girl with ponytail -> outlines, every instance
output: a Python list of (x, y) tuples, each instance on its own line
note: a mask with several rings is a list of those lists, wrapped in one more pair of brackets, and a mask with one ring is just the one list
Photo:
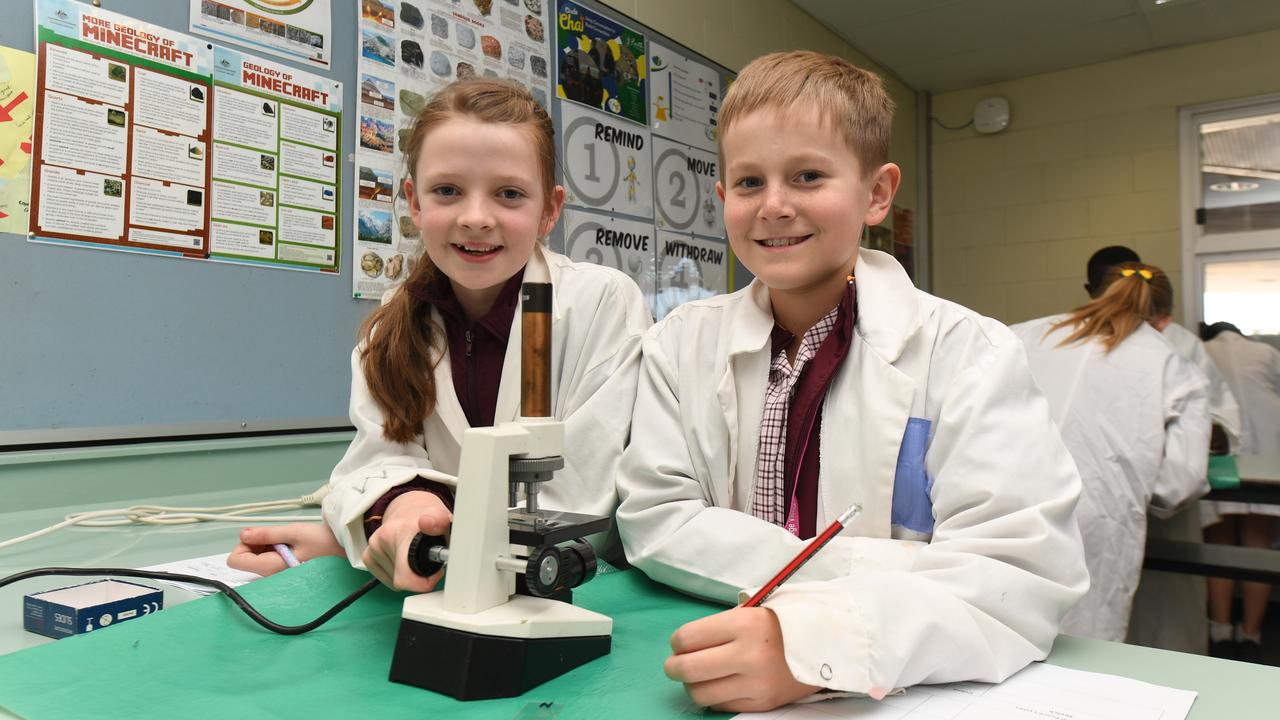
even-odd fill
[(1091, 578), (1090, 592), (1063, 618), (1061, 633), (1124, 642), (1133, 598), (1143, 565), (1148, 507), (1160, 515), (1204, 494), (1210, 431), (1207, 397), (1208, 381), (1200, 370), (1180, 356), (1159, 332), (1172, 320), (1173, 290), (1167, 275), (1155, 266), (1125, 262), (1108, 270), (1100, 296), (1066, 315), (1044, 318), (1012, 326), (1025, 346), (1033, 376), (1044, 391), (1065, 442), (1081, 474), (1084, 488), (1076, 510)]
[[(434, 472), (457, 475), (464, 430), (514, 420), (519, 412), (520, 382), (517, 304), (522, 280), (552, 283), (552, 415), (566, 423), (565, 466), (538, 496), (543, 507), (612, 516), (617, 500), (613, 477), (629, 431), (636, 388), (641, 335), (652, 322), (639, 288), (620, 271), (568, 259), (543, 246), (562, 209), (565, 191), (555, 183), (555, 149), (551, 119), (525, 88), (503, 80), (473, 79), (449, 85), (430, 98), (419, 114), (404, 149), (409, 175), (403, 186), (414, 225), (420, 230), (424, 250), (402, 286), (390, 292), (362, 325), (352, 359), (351, 419), (357, 435), (332, 475), (322, 509), (328, 528), (318, 524), (246, 529), (228, 564), (262, 574), (284, 569), (271, 544), (294, 544), (298, 558), (341, 553), (394, 589), (427, 592), (441, 579), (415, 576), (406, 562), (408, 544), (417, 533), (444, 535), (451, 521), (452, 495), (450, 488), (430, 479)], [(608, 558), (616, 539), (597, 538), (597, 552)]]

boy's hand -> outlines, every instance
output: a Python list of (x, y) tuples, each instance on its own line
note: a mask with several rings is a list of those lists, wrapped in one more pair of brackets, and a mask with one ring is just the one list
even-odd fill
[(667, 677), (684, 684), (691, 699), (699, 705), (726, 712), (754, 712), (770, 710), (806, 697), (820, 689), (795, 680), (785, 660), (780, 626), (774, 612), (764, 607), (747, 608), (739, 607), (683, 625), (671, 637), (672, 654), (663, 664)]
[(418, 575), (409, 568), (407, 557), (408, 549), (413, 539), (419, 532), (432, 536), (444, 536), (451, 525), (451, 513), (433, 492), (407, 492), (393, 499), (386, 509), (381, 526), (369, 538), (368, 546), (362, 556), (365, 566), (384, 584), (396, 590), (419, 592), (430, 592), (443, 577), (444, 569), (426, 578)]
[(272, 546), (278, 543), (290, 546), (299, 561), (304, 561), (317, 557), (331, 555), (342, 556), (344, 551), (327, 525), (322, 522), (306, 522), (277, 526), (248, 527), (241, 530), (239, 543), (228, 556), (227, 565), (232, 568), (265, 576), (287, 569), (286, 563)]

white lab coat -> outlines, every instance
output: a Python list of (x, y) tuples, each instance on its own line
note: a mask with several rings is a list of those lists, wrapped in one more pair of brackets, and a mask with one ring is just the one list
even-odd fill
[(1077, 512), (1091, 579), (1090, 592), (1063, 618), (1062, 633), (1122, 642), (1126, 636), (1133, 596), (1138, 584), (1145, 551), (1147, 507), (1168, 512), (1209, 491), (1206, 483), (1210, 427), (1207, 405), (1207, 378), (1145, 322), (1108, 354), (1098, 340), (1059, 345), (1071, 333), (1067, 327), (1049, 332), (1052, 325), (1067, 316), (1053, 316), (1016, 325), (1012, 328), (1024, 343), (1032, 373), (1046, 395), (1058, 426), (1079, 470), (1084, 489)]
[[(1240, 405), (1243, 426), (1240, 437), (1239, 453), (1246, 455), (1264, 454), (1271, 455), (1280, 454), (1280, 352), (1263, 342), (1250, 340), (1235, 332), (1223, 331), (1205, 344), (1206, 351), (1221, 372)], [(1249, 514), (1280, 515), (1280, 506), (1264, 504), (1251, 504), (1231, 502), (1216, 502), (1214, 506), (1218, 514)], [(1215, 515), (1205, 519), (1216, 522)]]
[(1171, 343), (1181, 356), (1199, 368), (1209, 381), (1208, 394), (1208, 404), (1211, 420), (1221, 426), (1229, 438), (1232, 449), (1239, 448), (1242, 429), (1242, 422), (1240, 406), (1224, 376), (1208, 353), (1205, 344), (1198, 335), (1176, 323), (1170, 323), (1162, 332), (1162, 336)]
[[(611, 516), (617, 503), (614, 479), (619, 458), (629, 433), (642, 334), (652, 323), (638, 286), (621, 272), (589, 263), (574, 262), (564, 256), (538, 248), (526, 269), (526, 279), (549, 277), (553, 285), (552, 356), (552, 414), (566, 424), (565, 466), (539, 493), (540, 507)], [(330, 491), (323, 502), (323, 515), (355, 567), (363, 567), (361, 556), (367, 544), (363, 526), (363, 514), (388, 490), (420, 476), (431, 477), (433, 471), (457, 475), (463, 433), (469, 426), (454, 389), (448, 352), (443, 352), (435, 370), (436, 410), (424, 422), (422, 434), (409, 443), (392, 443), (382, 436), (384, 414), (368, 391), (357, 350), (353, 351), (350, 416), (357, 435), (330, 477)], [(519, 413), (520, 391), (521, 316), (518, 310), (513, 319), (496, 404), (495, 423), (515, 420)], [(605, 556), (611, 551), (607, 541), (596, 551)], [(443, 328), (443, 320), (433, 308), (433, 319)]]
[[(917, 290), (891, 255), (863, 249), (857, 258), (857, 334), (828, 391), (822, 413), (817, 526), (823, 528), (854, 503), (861, 503), (862, 513), (765, 603), (779, 617), (789, 669), (800, 682), (846, 691), (872, 693), (915, 684), (970, 680), (999, 681), (1050, 651), (1062, 614), (1084, 593), (1088, 582), (1074, 511), (1080, 480), (1026, 367), (1021, 346), (1002, 324)], [(767, 290), (758, 280), (739, 292), (682, 305), (646, 334), (632, 438), (619, 471), (619, 528), (629, 560), (652, 578), (688, 593), (727, 602), (768, 580), (806, 544), (783, 529), (750, 516), (758, 435), (771, 358), (772, 313)]]
[[(1207, 607), (1207, 590), (1205, 577), (1183, 573), (1143, 570), (1137, 591), (1134, 596), (1126, 643), (1204, 655), (1208, 648)], [(1223, 427), (1232, 447), (1238, 447), (1241, 423), (1239, 406), (1221, 374), (1207, 353), (1199, 336), (1176, 323), (1170, 323), (1162, 332), (1163, 337), (1172, 345), (1181, 357), (1199, 368), (1209, 381), (1208, 404), (1211, 421)], [(1171, 517), (1163, 518), (1154, 513), (1148, 512), (1148, 537), (1189, 542), (1202, 542), (1202, 509), (1214, 514), (1213, 501), (1188, 504)]]

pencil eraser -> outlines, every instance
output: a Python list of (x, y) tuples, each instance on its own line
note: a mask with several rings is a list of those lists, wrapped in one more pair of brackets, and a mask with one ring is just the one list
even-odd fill
[(23, 609), (23, 624), (25, 630), (57, 639), (88, 632), (156, 612), (163, 608), (163, 591), (151, 587), (117, 580), (100, 580), (24, 596)]

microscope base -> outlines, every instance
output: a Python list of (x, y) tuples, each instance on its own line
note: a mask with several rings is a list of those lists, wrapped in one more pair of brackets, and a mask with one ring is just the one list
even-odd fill
[(522, 638), (479, 634), (402, 618), (392, 662), (389, 680), (445, 694), (464, 701), (518, 696), (543, 683), (610, 652), (611, 638), (609, 634), (595, 636)]

